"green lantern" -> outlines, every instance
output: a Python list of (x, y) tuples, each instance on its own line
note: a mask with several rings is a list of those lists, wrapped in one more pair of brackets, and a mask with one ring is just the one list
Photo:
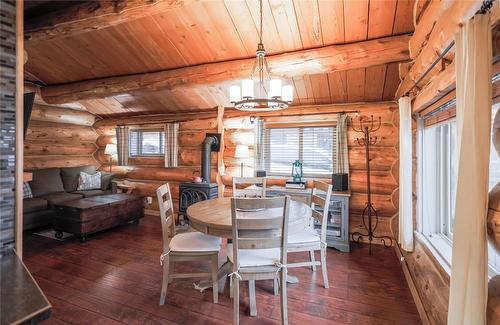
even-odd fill
[(301, 164), (300, 160), (296, 160), (292, 165), (292, 174), (293, 182), (296, 183), (302, 183), (303, 171), (302, 162)]

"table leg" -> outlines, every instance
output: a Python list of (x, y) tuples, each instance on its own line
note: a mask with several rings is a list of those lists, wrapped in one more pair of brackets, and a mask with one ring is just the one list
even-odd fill
[[(218, 285), (219, 293), (223, 293), (225, 287), (226, 279), (227, 281), (227, 276), (231, 271), (231, 263), (227, 259), (219, 268), (218, 273), (218, 277), (219, 281)], [(194, 283), (194, 288), (199, 291), (202, 292), (207, 289), (212, 287), (212, 282), (208, 280), (203, 280), (198, 283)]]

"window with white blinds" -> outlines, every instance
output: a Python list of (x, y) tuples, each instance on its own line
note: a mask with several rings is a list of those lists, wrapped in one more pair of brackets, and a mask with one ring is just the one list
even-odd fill
[(129, 157), (140, 156), (159, 156), (164, 155), (164, 130), (155, 130), (147, 129), (143, 130), (139, 129), (130, 130), (129, 137)]
[(335, 149), (335, 140), (336, 134), (335, 126), (323, 126), (319, 127), (298, 127), (290, 128), (286, 127), (280, 128), (264, 128), (262, 144), (263, 148), (262, 152), (263, 166), (268, 175), (285, 176), (291, 176), (292, 164), (295, 160), (300, 160), (303, 165), (303, 170), (304, 176), (328, 177), (333, 173)]

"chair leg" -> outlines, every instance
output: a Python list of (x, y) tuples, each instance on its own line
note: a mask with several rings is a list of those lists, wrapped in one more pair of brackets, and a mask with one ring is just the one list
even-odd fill
[(211, 260), (212, 276), (212, 281), (213, 297), (213, 301), (214, 303), (218, 303), (218, 255), (216, 254), (214, 255), (213, 255)]
[(320, 251), (321, 255), (321, 262), (322, 274), (325, 288), (329, 288), (328, 278), (327, 271), (326, 256), (327, 252), (326, 248), (322, 248)]
[(233, 280), (233, 312), (234, 316), (233, 321), (234, 325), (239, 325), (239, 280), (236, 276)]
[[(174, 274), (174, 261), (172, 260), (170, 260), (169, 271), (169, 273)], [(173, 278), (171, 277), (169, 277), (168, 280), (168, 284), (171, 284), (173, 282)]]
[(231, 277), (229, 277), (230, 291), (230, 298), (234, 298), (234, 285), (233, 278)]
[(273, 285), (274, 293), (275, 296), (279, 294), (279, 278), (275, 278), (273, 281)]
[(281, 275), (281, 284), (282, 282), (281, 289), (281, 308), (282, 324), (284, 325), (288, 325), (287, 301), (287, 294), (286, 277), (287, 277), (286, 273), (282, 268)]
[[(310, 260), (311, 262), (315, 262), (315, 252), (316, 251), (312, 250), (309, 252), (310, 256)], [(316, 270), (316, 265), (312, 265), (311, 268), (314, 273)]]
[(249, 291), (249, 298), (250, 312), (250, 316), (257, 316), (256, 300), (255, 285), (255, 280), (250, 280), (248, 281)]
[(166, 297), (169, 280), (169, 276), (170, 258), (167, 254), (163, 261), (163, 267), (162, 284), (160, 300), (159, 305), (164, 305)]

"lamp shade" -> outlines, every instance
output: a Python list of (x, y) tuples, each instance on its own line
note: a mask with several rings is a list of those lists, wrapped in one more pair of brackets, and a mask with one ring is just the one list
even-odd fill
[(117, 153), (117, 145), (115, 144), (107, 144), (105, 148), (104, 154), (111, 155), (116, 155)]
[(244, 145), (237, 145), (235, 153), (235, 158), (248, 158), (249, 156), (249, 150), (248, 146)]

